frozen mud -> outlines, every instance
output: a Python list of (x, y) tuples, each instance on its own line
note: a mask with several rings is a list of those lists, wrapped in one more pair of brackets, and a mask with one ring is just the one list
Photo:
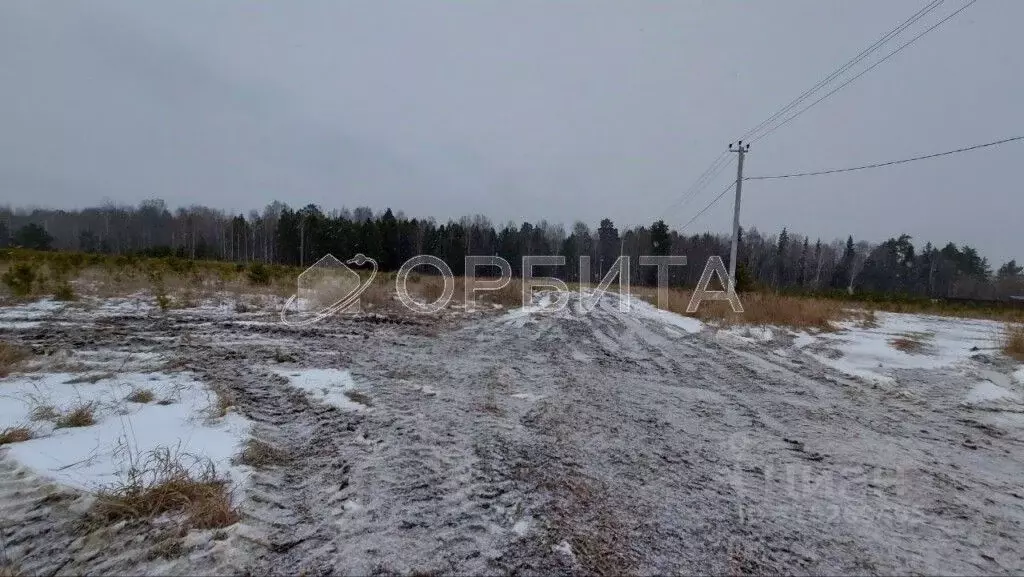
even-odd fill
[[(563, 312), (521, 311), (463, 318), (366, 316), (338, 317), (300, 329), (280, 325), (271, 313), (236, 313), (225, 307), (202, 307), (164, 313), (145, 306), (7, 308), (0, 318), (0, 337), (30, 345), (38, 353), (72, 350), (78, 355), (147, 354), (166, 371), (228, 388), (252, 436), (286, 452), (288, 463), (249, 470), (235, 488), (242, 521), (225, 530), (168, 537), (160, 522), (84, 529), (79, 522), (90, 495), (0, 448), (0, 528), (6, 554), (25, 574), (86, 573), (406, 574), (411, 573), (505, 574), (836, 573), (1014, 574), (1024, 571), (1024, 444), (1024, 387), (1018, 366), (989, 348), (971, 345), (958, 358), (874, 368), (883, 378), (843, 368), (863, 355), (852, 328), (835, 336), (791, 335), (777, 329), (732, 334), (644, 306), (622, 313), (610, 297), (586, 315), (575, 296)], [(176, 547), (156, 547), (173, 537)], [(0, 392), (16, 377), (0, 380)]]

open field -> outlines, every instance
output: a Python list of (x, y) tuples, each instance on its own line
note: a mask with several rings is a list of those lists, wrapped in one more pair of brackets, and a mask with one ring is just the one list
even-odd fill
[(629, 312), (618, 311), (618, 295), (606, 295), (589, 314), (577, 294), (560, 313), (542, 310), (555, 297), (544, 292), (525, 310), (496, 303), (470, 311), (459, 304), (435, 316), (402, 314), (385, 292), (360, 314), (337, 316), (307, 327), (287, 327), (277, 321), (282, 294), (243, 282), (196, 292), (189, 306), (161, 308), (157, 294), (144, 287), (130, 296), (91, 295), (79, 276), (76, 301), (27, 300), (0, 307), (0, 339), (11, 353), (1, 385), (0, 431), (8, 436), (0, 449), (0, 512), (4, 560), (23, 573), (548, 573), (1018, 573), (1024, 569), (1019, 528), (1024, 516), (1019, 480), (1024, 472), (1024, 368), (1002, 351), (1007, 324), (927, 315), (845, 313), (827, 328), (766, 317), (752, 325), (681, 316), (635, 299)]

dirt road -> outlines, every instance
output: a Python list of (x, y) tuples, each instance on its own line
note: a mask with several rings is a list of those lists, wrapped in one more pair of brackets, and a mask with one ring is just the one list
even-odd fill
[[(255, 471), (238, 496), (243, 520), (214, 539), (186, 541), (180, 555), (153, 560), (138, 546), (139, 529), (118, 528), (83, 539), (75, 525), (75, 497), (52, 504), (9, 462), (0, 471), (5, 513), (23, 520), (5, 532), (7, 543), (33, 538), (47, 543), (22, 563), (27, 572), (174, 571), (269, 573), (739, 573), (883, 573), (1004, 574), (1024, 571), (1021, 523), (1024, 518), (1024, 428), (1017, 413), (995, 413), (961, 405), (967, 371), (1008, 372), (998, 360), (978, 354), (967, 368), (901, 372), (894, 384), (878, 384), (837, 374), (806, 355), (786, 352), (785, 336), (767, 344), (731, 339), (642, 306), (628, 313), (618, 311), (611, 296), (585, 316), (575, 296), (565, 312), (549, 314), (508, 313), (464, 320), (339, 318), (302, 329), (199, 310), (119, 316), (100, 322), (8, 330), (37, 347), (72, 346), (162, 351), (206, 380), (230, 386), (240, 412), (256, 423), (253, 435), (288, 452), (290, 463)], [(282, 368), (347, 368), (366, 397), (361, 410), (343, 410), (320, 402), (289, 385)]]

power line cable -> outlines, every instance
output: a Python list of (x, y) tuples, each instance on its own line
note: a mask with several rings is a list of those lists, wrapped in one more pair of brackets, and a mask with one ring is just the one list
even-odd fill
[(1017, 136), (996, 141), (943, 152), (910, 158), (853, 167), (818, 171), (777, 175), (747, 177), (742, 180), (764, 180), (793, 178), (823, 175), (877, 168), (901, 164), (955, 154), (1003, 144), (1015, 141), (1024, 140), (1024, 136)]
[(771, 134), (848, 85), (876, 67), (914, 43), (919, 39), (937, 28), (962, 12), (977, 2), (977, 0), (970, 0), (968, 3), (892, 51), (878, 61), (841, 84), (826, 94), (787, 118), (769, 130), (752, 139), (751, 142), (756, 142)]
[(756, 126), (745, 133), (740, 140), (747, 140), (780, 117), (797, 106), (820, 89), (863, 60), (889, 41), (893, 39), (919, 20), (942, 4), (944, 0), (933, 0), (916, 13), (855, 56), (810, 88), (801, 94)]
[(715, 204), (737, 184), (732, 182), (717, 196), (692, 218), (683, 225), (679, 230), (680, 231), (684, 230), (684, 229), (695, 221)]
[[(723, 151), (680, 196), (679, 198), (672, 202), (662, 211), (660, 216), (663, 217), (671, 210), (677, 206), (683, 206), (712, 181), (732, 160), (727, 158), (729, 152)], [(727, 161), (723, 164), (723, 160)]]
[(709, 176), (705, 180), (700, 186), (694, 188), (694, 189), (689, 195), (679, 206), (680, 210), (684, 209), (691, 201), (695, 199), (709, 186), (710, 186), (719, 175), (733, 164), (734, 160), (731, 156), (728, 159), (721, 163), (717, 169)]

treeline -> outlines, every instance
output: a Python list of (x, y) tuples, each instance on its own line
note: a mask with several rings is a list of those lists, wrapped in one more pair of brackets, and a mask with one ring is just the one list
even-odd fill
[[(74, 211), (0, 209), (0, 246), (106, 253), (272, 263), (307, 266), (328, 252), (344, 259), (359, 252), (377, 259), (383, 270), (395, 270), (412, 255), (430, 254), (445, 260), (457, 275), (462, 275), (464, 255), (498, 255), (509, 261), (518, 276), (523, 255), (563, 255), (567, 264), (542, 273), (578, 282), (581, 255), (591, 256), (591, 280), (599, 279), (620, 254), (630, 256), (633, 282), (653, 281), (653, 267), (639, 267), (639, 255), (686, 255), (690, 264), (670, 271), (673, 285), (695, 285), (709, 256), (718, 255), (728, 262), (730, 237), (715, 234), (681, 235), (660, 221), (619, 231), (611, 219), (603, 219), (595, 230), (579, 221), (570, 229), (546, 222), (497, 225), (480, 215), (439, 223), (433, 219), (408, 218), (389, 209), (379, 214), (366, 207), (325, 211), (313, 204), (297, 209), (277, 201), (261, 212), (233, 215), (201, 206), (170, 210), (161, 200), (150, 200), (136, 207), (111, 205)], [(870, 293), (938, 298), (1004, 299), (1024, 293), (1024, 276), (1014, 260), (994, 270), (973, 247), (948, 244), (941, 248), (927, 244), (918, 251), (907, 234), (876, 244), (850, 238), (825, 243), (784, 230), (768, 236), (753, 229), (741, 233), (737, 275), (740, 290), (759, 287), (795, 292), (823, 292)]]

